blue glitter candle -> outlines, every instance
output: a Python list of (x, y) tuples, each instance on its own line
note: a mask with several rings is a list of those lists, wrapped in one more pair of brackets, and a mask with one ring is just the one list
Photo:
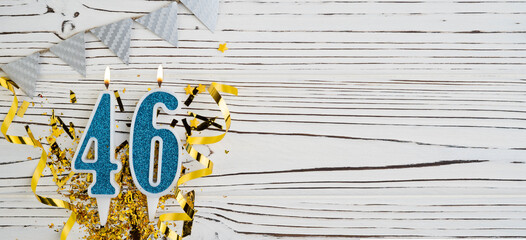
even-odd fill
[[(159, 197), (168, 194), (178, 179), (181, 165), (179, 160), (180, 158), (180, 141), (175, 132), (172, 128), (156, 126), (156, 112), (161, 107), (166, 112), (171, 113), (175, 113), (179, 106), (178, 98), (173, 94), (159, 89), (151, 91), (142, 97), (133, 116), (130, 137), (130, 153), (129, 157), (131, 173), (135, 184), (141, 192), (147, 196), (149, 204), (148, 210), (151, 218), (155, 211)], [(156, 141), (159, 145), (157, 180), (153, 179), (154, 171), (154, 154)]]
[[(94, 173), (93, 182), (90, 186), (88, 192), (90, 196), (103, 195), (108, 195), (114, 197), (118, 194), (119, 185), (116, 182), (111, 180), (116, 172), (120, 167), (120, 163), (114, 159), (113, 131), (114, 117), (112, 105), (112, 93), (106, 92), (99, 96), (95, 109), (91, 116), (86, 130), (81, 140), (74, 157), (73, 165), (73, 169), (78, 172), (83, 172)], [(88, 150), (90, 145), (94, 145), (94, 160), (87, 159)]]
[[(115, 99), (112, 91), (106, 91), (99, 95), (94, 111), (92, 112), (84, 133), (81, 139), (74, 155), (72, 167), (74, 171), (78, 172), (93, 173), (93, 181), (88, 190), (89, 196), (96, 198), (99, 211), (99, 216), (101, 225), (105, 225), (108, 215), (111, 198), (115, 197), (119, 194), (120, 188), (115, 179), (115, 174), (119, 172), (121, 168), (121, 163), (115, 159), (114, 133), (115, 119)], [(88, 159), (87, 156), (91, 146), (93, 146), (94, 152), (94, 159)], [(109, 67), (106, 70), (105, 83), (107, 89), (109, 84)]]

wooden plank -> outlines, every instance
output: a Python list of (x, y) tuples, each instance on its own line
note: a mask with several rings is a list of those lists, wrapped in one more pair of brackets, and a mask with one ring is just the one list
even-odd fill
[[(221, 1), (218, 29), (212, 34), (183, 6), (179, 13), (179, 47), (175, 48), (138, 24), (133, 25), (130, 65), (125, 65), (91, 34), (87, 35), (87, 77), (83, 78), (50, 52), (42, 55), (42, 74), (36, 90), (43, 97), (21, 98), (33, 102), (23, 118), (15, 118), (10, 134), (24, 134), (24, 125), (29, 124), (37, 137), (49, 135), (48, 121), (52, 108), (66, 122), (73, 122), (78, 130), (83, 130), (98, 94), (104, 88), (101, 80), (105, 66), (112, 67), (112, 89), (121, 91), (125, 111), (116, 114), (119, 137), (125, 139), (137, 100), (149, 89), (156, 87), (155, 77), (157, 66), (162, 63), (166, 71), (164, 85), (183, 97), (186, 84), (218, 82), (238, 87), (240, 96), (224, 96), (232, 114), (232, 128), (222, 142), (201, 148), (215, 163), (214, 175), (189, 182), (183, 189), (196, 191), (196, 216), (193, 233), (188, 239), (308, 239), (395, 238), (525, 238), (525, 196), (526, 82), (523, 78), (526, 46), (523, 26), (526, 9), (525, 1), (256, 1)], [(83, 1), (5, 1), (0, 4), (0, 65), (52, 46), (76, 32), (128, 17), (138, 16), (169, 3), (165, 1)], [(39, 155), (39, 150), (0, 141), (0, 233), (7, 239), (58, 239), (60, 228), (68, 216), (67, 211), (39, 204), (31, 193), (30, 180)], [(218, 117), (220, 113), (210, 98), (203, 94), (174, 118), (181, 120), (187, 110)], [(38, 193), (57, 196), (50, 172), (45, 170)], [(5, 91), (0, 96), (0, 119), (10, 107), (11, 96)], [(160, 114), (160, 124), (169, 124), (174, 116)], [(218, 43), (228, 42), (229, 51), (217, 52)], [(74, 227), (71, 239), (81, 238), (83, 230)], [(69, 90), (76, 92), (77, 104), (69, 103)], [(61, 139), (61, 147), (73, 146), (70, 140)], [(75, 24), (74, 30), (69, 24), (62, 30), (65, 19)], [(164, 212), (178, 210), (172, 203)], [(176, 130), (182, 136), (185, 130), (179, 125)], [(195, 168), (188, 158), (183, 164)], [(48, 5), (55, 13), (46, 13)]]

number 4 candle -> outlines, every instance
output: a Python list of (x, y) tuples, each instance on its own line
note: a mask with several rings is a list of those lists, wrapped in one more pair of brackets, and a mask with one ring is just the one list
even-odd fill
[[(106, 87), (106, 91), (99, 95), (95, 108), (90, 117), (85, 132), (80, 141), (73, 159), (73, 170), (79, 172), (93, 173), (93, 181), (88, 190), (89, 196), (96, 198), (101, 226), (105, 225), (108, 217), (111, 198), (117, 196), (120, 190), (119, 186), (115, 180), (115, 174), (121, 170), (121, 163), (115, 159), (114, 135), (115, 117), (115, 99), (112, 92), (108, 90), (110, 78), (109, 68), (106, 68), (104, 83)], [(94, 150), (94, 159), (88, 159), (87, 157), (89, 150), (92, 145)]]

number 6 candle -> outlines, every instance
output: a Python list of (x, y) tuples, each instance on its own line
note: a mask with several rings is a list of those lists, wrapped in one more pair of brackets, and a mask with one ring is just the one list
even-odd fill
[[(108, 90), (110, 75), (109, 68), (106, 68), (104, 83), (106, 87), (106, 91), (99, 95), (95, 108), (90, 117), (85, 132), (80, 141), (73, 159), (73, 170), (79, 172), (93, 173), (93, 181), (88, 190), (89, 196), (96, 198), (101, 226), (105, 225), (108, 217), (111, 198), (117, 196), (120, 190), (119, 186), (115, 180), (115, 175), (121, 168), (121, 163), (115, 160), (114, 132), (115, 118), (114, 114), (115, 102), (112, 92)], [(94, 159), (88, 159), (87, 156), (91, 145), (94, 145)]]
[[(130, 168), (134, 183), (141, 192), (147, 196), (148, 208), (148, 213), (151, 221), (155, 216), (158, 202), (160, 197), (167, 194), (175, 184), (178, 178), (180, 171), (180, 154), (179, 146), (181, 146), (179, 138), (172, 128), (157, 126), (156, 121), (156, 111), (161, 108), (168, 113), (175, 113), (179, 108), (179, 100), (172, 92), (164, 91), (160, 89), (149, 91), (139, 102), (133, 116), (130, 134), (130, 147), (129, 154)], [(157, 178), (154, 179), (155, 154), (156, 142), (159, 146), (157, 164)], [(158, 82), (160, 87), (162, 82), (162, 67), (159, 65), (158, 74)]]

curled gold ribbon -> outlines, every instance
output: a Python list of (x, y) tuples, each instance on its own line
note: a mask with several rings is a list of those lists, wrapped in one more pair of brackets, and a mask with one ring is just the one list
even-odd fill
[(208, 89), (210, 94), (219, 107), (221, 111), (224, 118), (226, 124), (224, 133), (217, 136), (205, 137), (195, 137), (189, 136), (187, 139), (187, 143), (192, 144), (210, 144), (218, 142), (224, 138), (229, 129), (231, 124), (230, 113), (227, 106), (225, 101), (219, 93), (219, 92), (228, 93), (232, 94), (237, 96), (238, 93), (237, 88), (227, 85), (220, 84), (214, 82)]
[(28, 136), (21, 136), (7, 135), (7, 132), (16, 114), (20, 117), (24, 115), (29, 103), (25, 101), (22, 105), (17, 114), (17, 110), (19, 101), (18, 100), (12, 84), (7, 80), (9, 79), (0, 76), (0, 85), (13, 93), (13, 101), (9, 110), (1, 126), (0, 130), (8, 142), (16, 144), (20, 144), (34, 146), (42, 149), (41, 156), (36, 168), (34, 170), (31, 182), (31, 188), (36, 198), (42, 203), (51, 206), (67, 209), (72, 211), (70, 216), (63, 228), (61, 234), (61, 240), (65, 240), (76, 221), (76, 215), (72, 207), (69, 202), (58, 199), (49, 198), (37, 194), (36, 191), (39, 179), (46, 166), (47, 158), (47, 153), (42, 145), (33, 135), (28, 125), (25, 128)]
[[(165, 221), (192, 221), (195, 211), (193, 207), (193, 203), (188, 202), (187, 200), (180, 190), (179, 186), (190, 180), (206, 176), (211, 174), (213, 169), (213, 162), (194, 148), (193, 149), (193, 144), (209, 144), (218, 142), (224, 138), (230, 127), (231, 123), (230, 113), (225, 101), (222, 97), (219, 92), (229, 93), (237, 96), (238, 92), (237, 88), (227, 85), (220, 84), (213, 82), (208, 89), (210, 95), (218, 105), (221, 111), (225, 121), (225, 132), (217, 136), (195, 137), (187, 136), (187, 144), (185, 145), (185, 149), (189, 155), (203, 165), (203, 169), (196, 170), (181, 176), (177, 181), (175, 193), (177, 201), (185, 213), (168, 213), (160, 215), (158, 223), (158, 227), (162, 234), (172, 240), (180, 240), (183, 238), (166, 225)], [(188, 115), (194, 115), (190, 111)]]

